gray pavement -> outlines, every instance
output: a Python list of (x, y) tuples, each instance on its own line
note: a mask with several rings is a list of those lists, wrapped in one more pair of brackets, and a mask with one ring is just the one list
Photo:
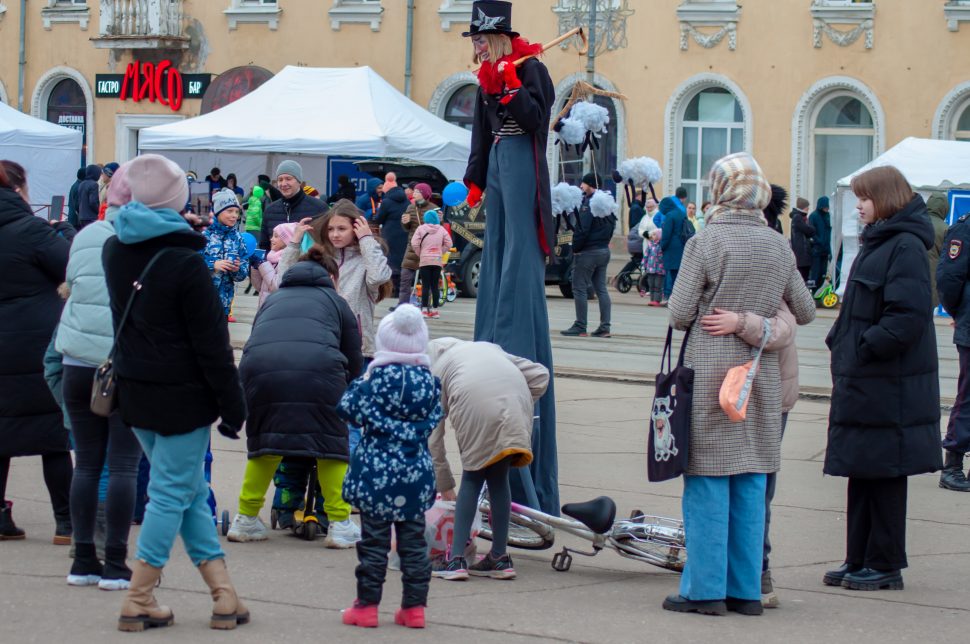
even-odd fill
[[(782, 606), (760, 618), (681, 615), (660, 610), (663, 597), (677, 590), (678, 575), (603, 551), (594, 558), (576, 557), (569, 573), (554, 572), (549, 565), (553, 551), (513, 552), (520, 578), (511, 582), (475, 579), (462, 583), (432, 580), (427, 633), (408, 631), (393, 624), (393, 611), (400, 599), (399, 574), (390, 572), (378, 630), (343, 627), (338, 613), (354, 598), (354, 551), (326, 551), (321, 541), (306, 542), (276, 531), (266, 543), (226, 545), (232, 576), (253, 614), (253, 622), (230, 635), (214, 634), (206, 628), (209, 602), (201, 579), (178, 546), (156, 596), (175, 610), (176, 626), (136, 636), (114, 631), (121, 594), (66, 586), (67, 548), (50, 545), (53, 524), (38, 458), (14, 459), (8, 489), (18, 523), (29, 533), (25, 541), (0, 543), (0, 642), (85, 642), (158, 641), (207, 642), (226, 637), (240, 642), (355, 641), (521, 642), (534, 641), (628, 642), (813, 642), (829, 640), (866, 642), (953, 641), (966, 636), (970, 607), (970, 496), (939, 490), (935, 474), (911, 478), (907, 541), (911, 568), (904, 572), (906, 590), (862, 593), (822, 586), (822, 571), (841, 562), (844, 551), (845, 479), (821, 476), (828, 408), (825, 400), (802, 400), (792, 413), (783, 448), (783, 466), (773, 513), (773, 571)], [(679, 518), (680, 481), (649, 485), (645, 476), (646, 421), (652, 391), (644, 380), (656, 370), (666, 311), (645, 307), (637, 295), (617, 296), (614, 328), (619, 335), (610, 340), (560, 338), (555, 331), (571, 323), (571, 302), (549, 297), (557, 371), (575, 373), (556, 382), (562, 502), (587, 500), (603, 493), (615, 498), (621, 516), (635, 509)], [(222, 507), (234, 512), (245, 461), (244, 444), (214, 435), (213, 487)], [(824, 393), (826, 354), (821, 341), (833, 317), (823, 312), (821, 319), (799, 332), (804, 379)], [(470, 336), (473, 302), (461, 301), (444, 306), (441, 319), (430, 324), (434, 335)], [(942, 327), (941, 360), (954, 360), (947, 329)], [(243, 295), (235, 312), (241, 321), (251, 319), (251, 306)], [(245, 323), (232, 325), (234, 340), (240, 346), (249, 330)], [(576, 539), (559, 536), (557, 543), (581, 545)]]

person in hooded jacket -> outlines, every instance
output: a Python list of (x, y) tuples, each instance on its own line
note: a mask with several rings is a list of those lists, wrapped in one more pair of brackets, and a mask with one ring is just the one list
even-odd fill
[(44, 380), (44, 356), (64, 305), (56, 289), (64, 280), (70, 246), (68, 240), (41, 218), (35, 216), (28, 204), (27, 176), (20, 165), (3, 160), (0, 164), (0, 271), (6, 278), (0, 282), (0, 541), (25, 539), (25, 533), (13, 522), (11, 502), (5, 499), (11, 457), (41, 455), (43, 464), (44, 479), (50, 496), (56, 524), (53, 543), (57, 545), (70, 545), (72, 532), (69, 503), (72, 468), (68, 435), (61, 410)]
[(367, 180), (366, 185), (366, 190), (355, 198), (354, 203), (359, 210), (363, 213), (375, 234), (379, 233), (379, 227), (376, 223), (375, 218), (379, 213), (384, 184), (378, 178), (372, 178)]
[(940, 305), (940, 299), (937, 288), (937, 268), (947, 232), (947, 224), (946, 220), (949, 213), (949, 206), (945, 195), (940, 193), (932, 193), (926, 201), (926, 206), (934, 232), (934, 244), (927, 252), (930, 271), (932, 305), (934, 310)]
[(394, 182), (385, 182), (382, 200), (376, 217), (374, 221), (380, 227), (381, 235), (388, 247), (387, 262), (392, 272), (392, 280), (394, 287), (393, 295), (398, 295), (402, 264), (407, 247), (409, 235), (402, 225), (401, 218), (411, 204), (403, 188)]
[(78, 188), (78, 230), (98, 219), (100, 206), (99, 183), (102, 173), (102, 167), (96, 164), (90, 164), (85, 169), (85, 176)]
[(72, 226), (76, 227), (80, 224), (78, 218), (79, 212), (79, 190), (81, 183), (86, 179), (86, 168), (81, 168), (77, 171), (76, 180), (72, 185), (69, 191), (67, 220)]
[(859, 221), (864, 224), (860, 251), (851, 268), (839, 316), (825, 340), (832, 353), (833, 384), (824, 474), (848, 477), (846, 563), (824, 574), (823, 583), (856, 590), (903, 589), (901, 569), (907, 567), (905, 540), (908, 476), (940, 470), (940, 402), (936, 335), (930, 299), (930, 281), (925, 252), (933, 245), (934, 235), (922, 198), (916, 194), (896, 167), (882, 165), (853, 177), (850, 187), (858, 199)]
[(102, 256), (116, 336), (114, 363), (118, 407), (123, 421), (132, 427), (150, 463), (149, 499), (139, 537), (129, 588), (117, 627), (126, 632), (173, 624), (173, 611), (156, 603), (153, 593), (179, 533), (188, 555), (210, 589), (214, 603), (210, 627), (230, 630), (249, 621), (249, 613), (233, 590), (208, 503), (209, 488), (204, 475), (204, 461), (210, 439), (211, 425), (220, 418), (219, 433), (235, 439), (246, 418), (246, 405), (235, 364), (224, 312), (201, 253), (206, 238), (193, 230), (182, 214), (188, 198), (188, 185), (179, 165), (159, 155), (146, 154), (129, 161), (126, 173), (133, 201), (122, 207), (114, 221), (116, 236), (106, 241)]
[(272, 294), (258, 313), (239, 366), (250, 414), (246, 425), (248, 458), (237, 513), (228, 534), (229, 541), (266, 541), (269, 532), (258, 516), (273, 475), (284, 456), (316, 458), (318, 479), (329, 524), (327, 547), (350, 548), (359, 538), (359, 530), (350, 519), (350, 507), (342, 498), (341, 491), (350, 456), (347, 424), (337, 415), (336, 406), (348, 384), (362, 372), (361, 340), (355, 316), (334, 287), (338, 271), (335, 261), (316, 244), (285, 274), (276, 293)]
[(804, 281), (808, 281), (812, 263), (812, 241), (815, 235), (815, 228), (808, 222), (807, 209), (810, 203), (800, 196), (796, 201), (796, 205), (790, 213), (791, 223), (790, 227), (791, 235), (791, 246), (796, 258), (796, 265)]
[(303, 169), (295, 160), (285, 160), (277, 167), (277, 177), (278, 191), (282, 196), (265, 207), (261, 226), (260, 248), (270, 252), (270, 242), (275, 226), (284, 223), (297, 223), (306, 218), (316, 218), (326, 213), (330, 207), (321, 200), (307, 195), (302, 188), (304, 180)]
[[(92, 382), (97, 368), (108, 358), (114, 339), (112, 319), (102, 257), (103, 246), (115, 233), (113, 223), (120, 207), (130, 201), (131, 195), (126, 176), (126, 164), (115, 170), (106, 195), (107, 208), (105, 220), (92, 223), (77, 235), (72, 245), (67, 271), (67, 283), (70, 293), (62, 313), (54, 347), (63, 357), (63, 396), (67, 414), (71, 422), (76, 462), (71, 488), (71, 508), (75, 553), (67, 584), (75, 586), (97, 585), (101, 590), (123, 590), (128, 588), (131, 572), (126, 563), (129, 530), (135, 506), (136, 480), (142, 449), (131, 429), (123, 421), (117, 410), (107, 418), (94, 414), (90, 407)], [(104, 565), (99, 561), (95, 540), (100, 481), (105, 465), (108, 473), (103, 509), (105, 522)]]
[(431, 202), (432, 190), (428, 183), (417, 183), (413, 191), (413, 201), (401, 218), (401, 225), (407, 233), (407, 245), (401, 268), (398, 304), (409, 303), (415, 282), (415, 278), (420, 266), (419, 256), (411, 244), (414, 233), (423, 222), (424, 213), (437, 208), (435, 204)]
[(681, 263), (686, 243), (689, 235), (685, 234), (685, 226), (689, 225), (686, 215), (678, 199), (668, 196), (661, 200), (659, 207), (659, 211), (662, 217), (662, 224), (661, 247), (664, 259), (664, 267), (666, 272), (665, 283), (665, 299), (669, 299), (673, 289)]
[(828, 272), (829, 262), (832, 256), (831, 239), (832, 229), (829, 208), (829, 199), (826, 195), (817, 200), (816, 208), (808, 218), (808, 222), (815, 231), (812, 241), (812, 265), (809, 277), (809, 288), (814, 290), (820, 286)]

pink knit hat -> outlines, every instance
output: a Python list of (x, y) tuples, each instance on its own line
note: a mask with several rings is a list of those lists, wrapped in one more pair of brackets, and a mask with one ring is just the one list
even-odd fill
[(184, 211), (188, 201), (189, 191), (186, 175), (176, 163), (160, 155), (154, 154), (143, 154), (127, 163), (127, 175), (133, 201), (137, 201), (152, 209), (168, 208), (180, 213)]
[(285, 244), (289, 244), (292, 240), (296, 229), (297, 223), (285, 223), (274, 226), (273, 233), (281, 239)]
[(128, 182), (127, 173), (130, 162), (121, 165), (113, 174), (111, 182), (108, 187), (106, 199), (107, 205), (118, 207), (125, 205), (132, 200), (132, 194), (130, 186)]

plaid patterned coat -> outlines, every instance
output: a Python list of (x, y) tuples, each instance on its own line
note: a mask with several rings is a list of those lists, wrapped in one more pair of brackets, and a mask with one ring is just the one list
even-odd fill
[(688, 474), (710, 476), (776, 472), (780, 465), (781, 418), (782, 390), (777, 353), (764, 352), (753, 386), (745, 422), (732, 423), (719, 405), (719, 390), (727, 371), (751, 359), (752, 348), (735, 335), (711, 336), (701, 329), (700, 318), (718, 308), (737, 312), (748, 311), (770, 318), (776, 314), (782, 300), (787, 302), (798, 324), (806, 324), (815, 318), (815, 303), (796, 269), (795, 258), (786, 239), (767, 226), (759, 213), (724, 210), (700, 232), (689, 240), (669, 304), (670, 322), (678, 330), (691, 329), (685, 359), (695, 372), (689, 452)]

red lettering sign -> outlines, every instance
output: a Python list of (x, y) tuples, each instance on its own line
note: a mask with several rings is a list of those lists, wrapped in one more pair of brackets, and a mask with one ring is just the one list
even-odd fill
[(136, 102), (146, 99), (150, 102), (157, 102), (170, 107), (173, 111), (177, 111), (181, 108), (184, 92), (182, 77), (178, 70), (174, 68), (170, 60), (163, 60), (156, 65), (152, 63), (143, 63), (136, 61), (128, 64), (123, 79), (119, 99), (123, 101), (129, 98)]

